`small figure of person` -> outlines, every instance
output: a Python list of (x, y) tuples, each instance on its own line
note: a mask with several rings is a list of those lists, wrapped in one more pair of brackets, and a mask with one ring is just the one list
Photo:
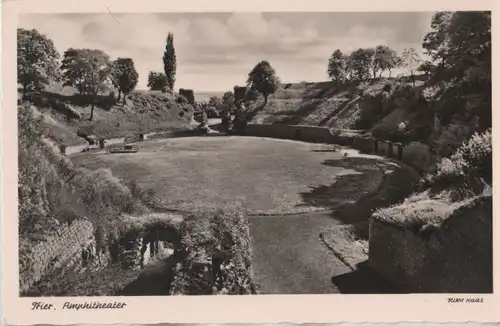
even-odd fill
[(216, 284), (218, 277), (221, 276), (221, 266), (225, 259), (225, 255), (220, 245), (217, 245), (212, 256), (212, 268), (211, 266), (212, 274), (212, 280), (213, 284)]
[(100, 149), (104, 149), (106, 140), (104, 138), (100, 138), (99, 141), (99, 145)]

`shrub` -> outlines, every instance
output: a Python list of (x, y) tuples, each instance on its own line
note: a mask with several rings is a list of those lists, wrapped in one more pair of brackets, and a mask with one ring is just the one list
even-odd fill
[(259, 98), (259, 94), (257, 91), (250, 88), (248, 88), (244, 96), (243, 101), (249, 103), (247, 102), (252, 102), (257, 100)]
[(466, 140), (471, 137), (471, 132), (470, 127), (465, 125), (451, 124), (440, 130), (434, 142), (434, 146), (437, 153), (440, 157), (447, 157), (453, 154), (461, 145)]
[(234, 92), (235, 102), (239, 102), (243, 101), (246, 93), (248, 89), (246, 86), (234, 86), (234, 89), (233, 87)]
[(384, 83), (383, 90), (385, 92), (386, 92), (390, 93), (392, 89), (392, 84), (390, 83), (386, 83), (385, 85)]
[(194, 93), (192, 89), (185, 89), (181, 88), (180, 90), (179, 88), (179, 95), (185, 97), (188, 103), (193, 104), (195, 103)]
[(418, 142), (412, 142), (403, 149), (403, 162), (416, 167), (424, 171), (428, 169), (431, 163), (430, 148), (428, 145)]
[(491, 130), (488, 130), (481, 134), (476, 133), (466, 142), (459, 147), (454, 154), (449, 157), (442, 159), (437, 165), (437, 170), (434, 174), (426, 176), (425, 184), (434, 189), (442, 189), (447, 187), (468, 188), (474, 192), (483, 190), (482, 188), (474, 190), (476, 185), (483, 181), (490, 185), (492, 182), (492, 139)]
[(189, 103), (188, 99), (184, 96), (182, 95), (178, 95), (176, 99), (176, 103), (183, 104), (187, 104)]
[[(232, 294), (251, 294), (253, 287), (250, 272), (250, 241), (249, 224), (241, 209), (240, 205), (230, 204), (221, 209), (211, 212), (199, 212), (186, 219), (182, 234), (181, 248), (186, 254), (187, 258), (178, 265), (175, 272), (176, 275), (171, 290), (172, 294), (194, 295), (223, 293)], [(214, 257), (222, 257), (218, 278), (214, 280), (213, 273), (218, 266), (214, 261)]]

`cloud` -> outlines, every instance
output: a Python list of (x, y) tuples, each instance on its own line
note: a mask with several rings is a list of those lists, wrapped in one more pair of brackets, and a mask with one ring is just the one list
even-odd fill
[(347, 53), (357, 48), (386, 44), (399, 51), (408, 46), (420, 48), (423, 37), (427, 31), (432, 13), (399, 13), (395, 12), (387, 13), (321, 13), (174, 13), (152, 14), (60, 14), (54, 15), (42, 14), (21, 16), (19, 27), (36, 29), (52, 38), (61, 53), (70, 47), (102, 49), (114, 59), (118, 57), (129, 57), (133, 59), (140, 75), (139, 88), (146, 88), (148, 71), (163, 71), (162, 59), (167, 33), (173, 32), (178, 64), (177, 87), (192, 88), (196, 90), (211, 90), (224, 91), (244, 82), (249, 71), (258, 61), (269, 60), (283, 81), (325, 80), (328, 56), (337, 48)]

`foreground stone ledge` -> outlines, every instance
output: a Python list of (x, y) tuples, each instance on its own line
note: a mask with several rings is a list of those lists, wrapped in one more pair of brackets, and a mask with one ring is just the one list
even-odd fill
[(373, 219), (370, 220), (369, 257), (368, 264), (378, 274), (410, 293), (492, 293), (492, 281), (492, 201), (490, 197), (480, 197), (455, 212), (438, 228), (426, 233), (416, 233), (396, 224)]

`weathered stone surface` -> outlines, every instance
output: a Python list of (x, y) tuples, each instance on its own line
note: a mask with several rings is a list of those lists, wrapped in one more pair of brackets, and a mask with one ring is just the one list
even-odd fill
[(401, 227), (379, 221), (371, 220), (370, 225), (369, 264), (371, 268), (384, 277), (409, 292), (444, 293), (488, 293), (492, 291), (492, 247), (492, 196), (476, 198), (472, 203), (457, 210), (454, 214), (444, 221), (439, 229), (433, 230), (431, 234), (426, 236), (414, 233)]

